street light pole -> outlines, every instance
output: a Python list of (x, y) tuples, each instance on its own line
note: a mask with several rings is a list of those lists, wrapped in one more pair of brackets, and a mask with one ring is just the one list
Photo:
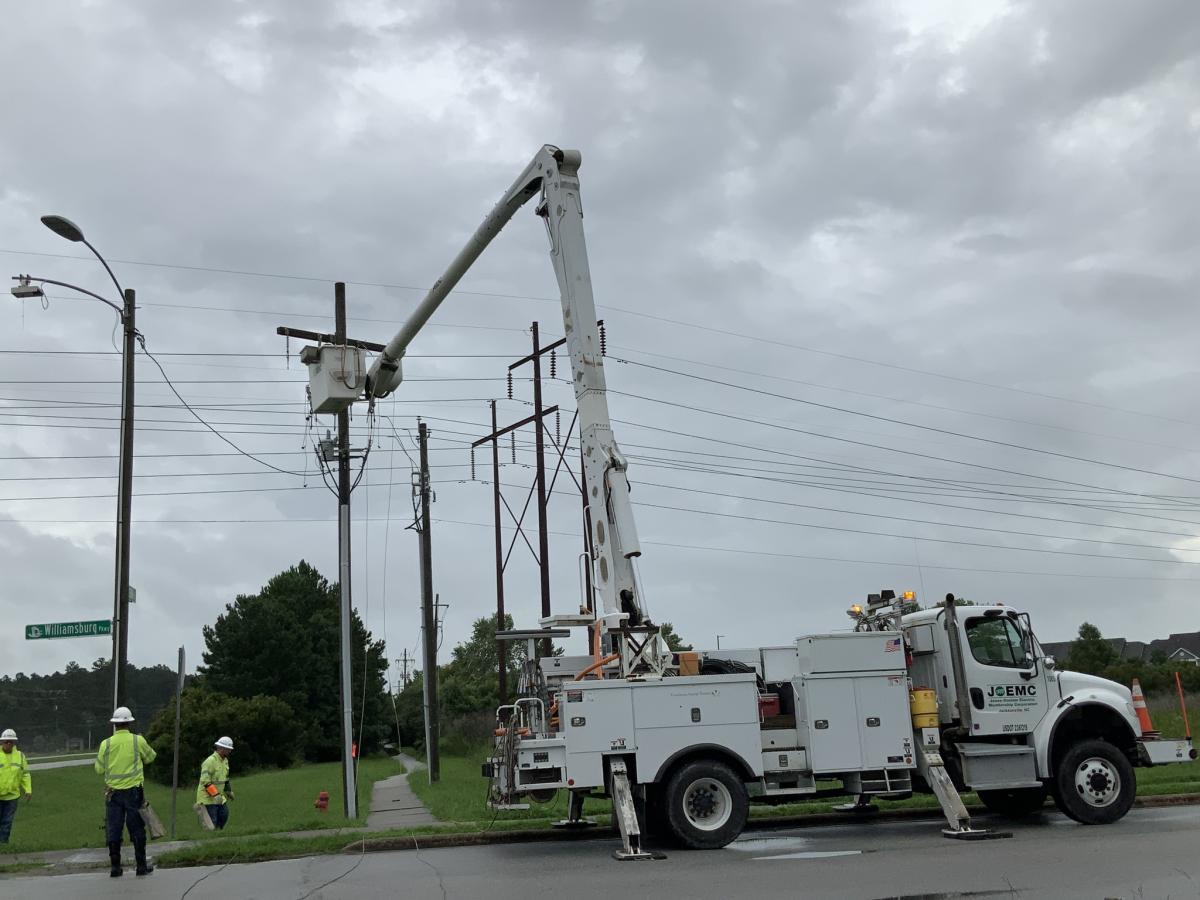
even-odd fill
[(135, 381), (134, 366), (136, 333), (135, 320), (135, 291), (127, 288), (123, 293), (122, 323), (124, 330), (120, 454), (117, 526), (117, 547), (115, 567), (114, 631), (114, 688), (113, 707), (126, 706), (128, 695), (125, 673), (128, 657), (128, 632), (130, 565), (130, 543), (135, 399), (134, 394)]
[(67, 240), (84, 244), (103, 265), (122, 298), (121, 306), (89, 290), (64, 282), (25, 275), (17, 277), (19, 284), (12, 289), (13, 296), (24, 298), (44, 296), (40, 284), (51, 284), (70, 289), (105, 303), (118, 313), (123, 327), (121, 427), (119, 456), (118, 501), (114, 572), (113, 641), (113, 707), (128, 705), (128, 692), (124, 676), (128, 658), (128, 631), (130, 564), (130, 541), (135, 403), (134, 396), (135, 377), (134, 366), (137, 334), (135, 320), (135, 292), (122, 287), (108, 263), (92, 244), (86, 240), (81, 229), (76, 224), (61, 215), (41, 216), (42, 223), (52, 231)]

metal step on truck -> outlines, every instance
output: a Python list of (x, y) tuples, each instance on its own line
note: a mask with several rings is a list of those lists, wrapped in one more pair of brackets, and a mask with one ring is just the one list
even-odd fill
[[(662, 673), (619, 677), (621, 656), (534, 658), (539, 639), (571, 633), (556, 627), (500, 635), (530, 643), (519, 699), (498, 711), (495, 750), (482, 769), (491, 780), (490, 804), (502, 809), (548, 800), (559, 790), (570, 791), (566, 827), (580, 826), (585, 797), (611, 797), (623, 844), (618, 859), (650, 858), (643, 834), (690, 849), (719, 849), (744, 830), (751, 802), (778, 803), (842, 793), (857, 798), (847, 809), (867, 809), (873, 799), (901, 799), (915, 792), (934, 792), (947, 819), (946, 836), (964, 839), (1003, 836), (974, 827), (958, 792), (973, 789), (987, 809), (1013, 818), (1033, 813), (1051, 796), (1062, 813), (1083, 824), (1113, 823), (1128, 812), (1136, 793), (1134, 768), (1196, 759), (1191, 739), (1165, 740), (1141, 732), (1129, 689), (1104, 679), (1058, 669), (1041, 654), (1027, 614), (1006, 606), (959, 606), (952, 601), (903, 615), (911, 596), (882, 592), (851, 608), (855, 631), (801, 636), (787, 645), (676, 654)], [(635, 644), (652, 645), (654, 626), (626, 629)], [(552, 617), (546, 624), (580, 626), (579, 617)]]

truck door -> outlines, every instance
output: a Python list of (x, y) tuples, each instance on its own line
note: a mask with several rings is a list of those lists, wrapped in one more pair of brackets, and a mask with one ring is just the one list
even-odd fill
[(1032, 636), (1017, 616), (1001, 610), (992, 609), (977, 617), (962, 609), (966, 652), (962, 654), (973, 736), (1031, 733), (1048, 710), (1049, 700), (1045, 674), (1035, 655)]

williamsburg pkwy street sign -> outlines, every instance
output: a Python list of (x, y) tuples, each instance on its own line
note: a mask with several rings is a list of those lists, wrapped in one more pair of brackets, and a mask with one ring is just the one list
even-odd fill
[(112, 635), (112, 620), (95, 620), (64, 623), (40, 624), (25, 625), (25, 638), (29, 640), (42, 639), (99, 636)]

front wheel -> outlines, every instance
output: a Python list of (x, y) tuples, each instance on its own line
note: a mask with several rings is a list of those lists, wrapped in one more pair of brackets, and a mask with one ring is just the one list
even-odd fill
[(1054, 777), (1056, 806), (1068, 817), (1083, 824), (1109, 824), (1122, 818), (1132, 806), (1136, 792), (1136, 783), (1132, 765), (1119, 749), (1106, 741), (1093, 739), (1081, 742), (1071, 747), (1060, 760)]
[(1045, 787), (1032, 788), (989, 790), (982, 790), (977, 792), (980, 800), (989, 811), (1007, 818), (1017, 819), (1027, 817), (1039, 811), (1043, 806), (1048, 793)]
[(707, 760), (698, 760), (686, 764), (671, 776), (664, 792), (666, 825), (679, 845), (689, 849), (717, 849), (733, 841), (742, 831), (748, 816), (749, 801), (744, 784), (731, 768), (723, 763)]

